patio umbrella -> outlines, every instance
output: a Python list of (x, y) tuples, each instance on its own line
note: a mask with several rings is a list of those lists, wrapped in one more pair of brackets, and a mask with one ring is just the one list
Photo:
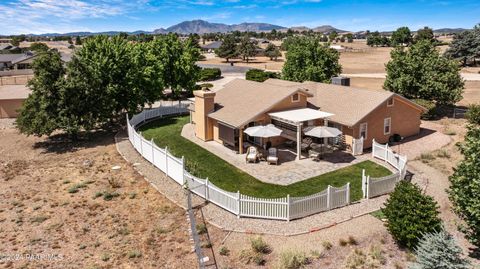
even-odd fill
[(323, 126), (317, 126), (305, 132), (305, 135), (314, 137), (323, 138), (336, 137), (342, 134), (342, 133), (339, 129), (331, 127)]
[(244, 130), (244, 133), (248, 134), (249, 136), (266, 138), (280, 136), (282, 132), (282, 130), (276, 127), (272, 124), (267, 124), (269, 125), (261, 126), (256, 126), (250, 127)]

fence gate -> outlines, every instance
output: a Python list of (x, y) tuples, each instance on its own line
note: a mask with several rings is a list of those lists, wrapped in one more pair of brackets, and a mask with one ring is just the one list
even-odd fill
[(353, 139), (352, 152), (354, 156), (363, 154), (363, 150), (364, 138), (362, 137), (359, 139)]

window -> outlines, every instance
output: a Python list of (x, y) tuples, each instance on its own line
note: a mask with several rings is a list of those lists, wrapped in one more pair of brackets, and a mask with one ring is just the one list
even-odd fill
[(385, 118), (384, 121), (384, 135), (386, 135), (390, 134), (391, 130), (391, 118)]
[(389, 99), (388, 98), (387, 105), (389, 107), (390, 107), (394, 105), (394, 98), (393, 97)]
[(367, 123), (361, 123), (360, 126), (360, 137), (363, 137), (365, 140), (367, 137)]
[(292, 98), (292, 102), (298, 102), (300, 98), (299, 99), (299, 94), (297, 93), (295, 94), (293, 94), (291, 98)]

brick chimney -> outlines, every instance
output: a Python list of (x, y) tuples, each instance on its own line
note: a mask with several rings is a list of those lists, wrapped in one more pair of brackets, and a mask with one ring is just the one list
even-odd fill
[(195, 123), (195, 135), (199, 138), (205, 141), (213, 140), (213, 121), (208, 118), (208, 114), (214, 111), (214, 101), (215, 93), (205, 88), (204, 89), (193, 92), (195, 99), (195, 113), (193, 119)]

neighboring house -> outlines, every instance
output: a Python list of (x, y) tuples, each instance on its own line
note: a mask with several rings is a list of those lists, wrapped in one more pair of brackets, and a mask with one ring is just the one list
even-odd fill
[(202, 51), (207, 52), (213, 52), (221, 46), (223, 42), (221, 41), (214, 41), (214, 42), (204, 45), (201, 46)]
[(4, 86), (0, 86), (0, 118), (16, 118), (18, 115), (18, 111), (31, 92), (25, 85), (8, 85)]
[(31, 65), (36, 56), (36, 55), (30, 52), (26, 52), (28, 53), (18, 54), (0, 54), (0, 71), (7, 70), (31, 69)]
[(343, 134), (340, 140), (334, 143), (343, 143), (347, 149), (351, 149), (354, 139), (364, 138), (363, 148), (371, 148), (373, 139), (385, 144), (395, 134), (405, 137), (415, 135), (420, 132), (420, 116), (424, 112), (424, 108), (401, 96), (391, 92), (360, 89), (344, 86), (312, 82), (299, 83), (275, 79), (270, 79), (262, 83), (240, 79), (236, 79), (226, 84), (223, 89), (216, 92), (208, 91), (194, 91), (195, 99), (191, 109), (191, 116), (195, 129), (196, 136), (205, 141), (213, 140), (223, 144), (243, 154), (245, 142), (261, 145), (265, 144), (267, 140), (247, 137), (242, 131), (250, 126), (272, 123), (283, 130), (282, 136), (269, 139), (273, 146), (290, 140), (296, 142), (298, 157), (300, 152), (300, 144), (303, 137), (303, 128), (310, 126), (326, 125), (340, 129)]

